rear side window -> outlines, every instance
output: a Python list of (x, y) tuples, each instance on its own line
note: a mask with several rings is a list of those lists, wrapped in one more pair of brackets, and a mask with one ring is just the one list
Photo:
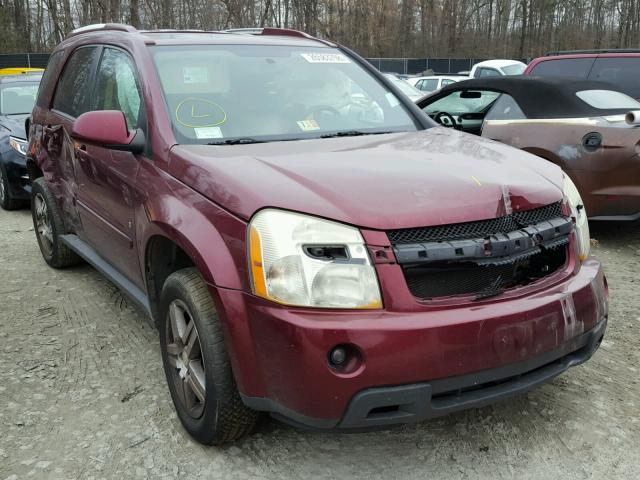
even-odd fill
[(58, 72), (61, 62), (63, 61), (64, 55), (62, 51), (58, 51), (50, 57), (40, 83), (36, 104), (41, 107), (47, 108), (51, 90), (55, 84), (56, 79), (55, 72)]
[(590, 58), (569, 58), (543, 61), (534, 66), (530, 72), (531, 75), (546, 76), (576, 77), (581, 78), (586, 78), (594, 62), (594, 57)]
[(97, 59), (99, 51), (97, 47), (82, 47), (73, 52), (73, 53), (67, 62), (58, 84), (53, 103), (53, 109), (60, 111), (74, 117), (76, 117), (89, 110), (89, 92), (91, 75), (93, 67)]
[(636, 110), (640, 108), (640, 103), (627, 95), (623, 93), (609, 90), (587, 90), (576, 92), (576, 95), (582, 100), (591, 106), (597, 109), (609, 110), (622, 109)]
[(501, 94), (497, 101), (493, 105), (485, 117), (485, 120), (522, 120), (527, 118), (513, 97), (507, 94)]
[(635, 98), (640, 98), (640, 57), (629, 57), (625, 58), (617, 57), (601, 57), (596, 60), (589, 75), (589, 80), (597, 80), (611, 83), (615, 85), (623, 92)]
[(446, 79), (443, 79), (441, 85), (443, 87), (453, 83), (456, 83), (452, 80)]

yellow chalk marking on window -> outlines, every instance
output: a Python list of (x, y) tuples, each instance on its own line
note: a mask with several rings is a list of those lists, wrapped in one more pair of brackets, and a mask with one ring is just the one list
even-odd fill
[(472, 175), (471, 177), (475, 182), (478, 186), (482, 186), (481, 182), (474, 176)]

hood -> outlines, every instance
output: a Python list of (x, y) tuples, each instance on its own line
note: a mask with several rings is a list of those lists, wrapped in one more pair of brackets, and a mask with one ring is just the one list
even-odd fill
[(230, 146), (181, 145), (173, 146), (170, 154), (169, 173), (226, 209), (247, 220), (258, 210), (265, 207), (276, 207), (321, 216), (365, 228), (382, 230), (453, 223), (492, 218), (503, 215), (511, 209), (515, 211), (534, 208), (561, 200), (562, 171), (556, 166), (532, 155), (499, 143), (440, 127), (417, 132)]
[(17, 114), (13, 115), (6, 115), (0, 116), (0, 127), (9, 131), (10, 135), (14, 136), (18, 138), (26, 139), (25, 122), (29, 115), (30, 114)]

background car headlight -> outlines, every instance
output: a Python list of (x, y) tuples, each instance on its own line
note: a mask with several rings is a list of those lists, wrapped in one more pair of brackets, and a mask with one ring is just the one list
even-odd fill
[(256, 214), (249, 225), (249, 259), (253, 293), (259, 296), (286, 305), (332, 308), (374, 309), (383, 307), (376, 274), (358, 228), (311, 216), (272, 209), (265, 209)]
[(582, 262), (589, 256), (590, 250), (590, 235), (586, 210), (580, 195), (573, 181), (564, 173), (563, 192), (571, 210), (571, 216), (573, 217), (575, 224), (576, 239), (578, 244), (579, 257)]
[(19, 153), (24, 156), (26, 155), (28, 142), (25, 140), (20, 139), (13, 137), (10, 136), (9, 139), (10, 146)]

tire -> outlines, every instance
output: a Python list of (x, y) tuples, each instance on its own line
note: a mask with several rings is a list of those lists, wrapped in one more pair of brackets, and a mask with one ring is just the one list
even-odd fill
[(54, 268), (63, 268), (76, 265), (82, 262), (81, 258), (60, 240), (60, 236), (66, 232), (59, 208), (49, 190), (43, 177), (40, 177), (33, 182), (31, 196), (31, 210), (35, 233), (43, 257), (47, 264)]
[(221, 326), (213, 301), (199, 272), (194, 267), (177, 271), (168, 277), (161, 292), (159, 331), (163, 363), (168, 385), (177, 414), (186, 430), (199, 442), (208, 445), (220, 445), (237, 440), (251, 432), (255, 426), (259, 414), (244, 405), (238, 392), (228, 356)]
[(19, 200), (12, 198), (9, 184), (8, 179), (4, 165), (0, 161), (0, 207), (6, 210), (13, 210), (24, 207), (26, 203), (22, 200)]

